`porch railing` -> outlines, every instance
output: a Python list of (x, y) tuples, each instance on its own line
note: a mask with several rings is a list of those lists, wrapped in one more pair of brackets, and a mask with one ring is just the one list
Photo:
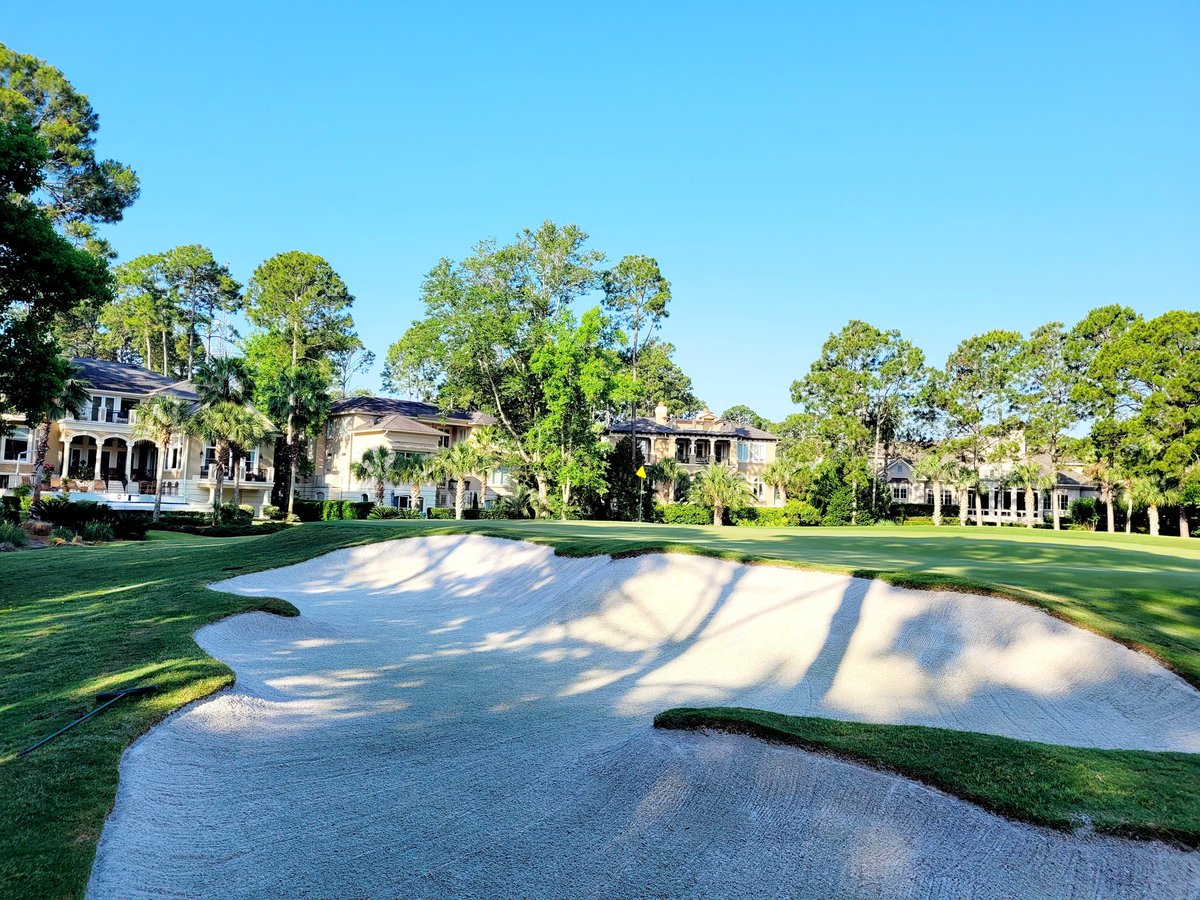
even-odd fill
[(87, 407), (77, 410), (72, 418), (78, 421), (123, 425), (132, 425), (136, 420), (136, 411), (111, 409), (104, 407), (94, 408)]

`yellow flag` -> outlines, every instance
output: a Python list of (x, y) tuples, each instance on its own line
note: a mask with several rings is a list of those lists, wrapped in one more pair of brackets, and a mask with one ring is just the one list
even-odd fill
[(646, 471), (644, 465), (640, 466), (636, 473), (635, 473), (637, 477), (644, 479), (647, 477)]

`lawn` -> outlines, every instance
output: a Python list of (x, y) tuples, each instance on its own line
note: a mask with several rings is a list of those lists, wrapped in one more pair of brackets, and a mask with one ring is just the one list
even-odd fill
[[(288, 604), (212, 592), (204, 584), (241, 572), (290, 564), (337, 548), (384, 539), (460, 529), (547, 542), (572, 555), (670, 549), (873, 573), (903, 582), (941, 581), (980, 589), (989, 586), (1045, 607), (1063, 617), (1157, 654), (1195, 684), (1200, 682), (1200, 542), (1076, 533), (1025, 532), (1019, 529), (957, 529), (907, 528), (786, 530), (585, 523), (364, 521), (305, 525), (273, 536), (221, 539), (154, 534), (153, 540), (91, 548), (66, 548), (0, 555), (0, 821), (0, 892), (3, 896), (78, 897), (85, 884), (98, 836), (115, 794), (119, 756), (129, 743), (168, 712), (232, 682), (231, 670), (201, 652), (191, 636), (198, 627), (233, 613), (262, 608), (289, 614)], [(92, 708), (95, 692), (142, 683), (157, 683), (163, 690), (151, 698), (124, 702), (27, 757), (18, 759), (16, 752)], [(1194, 804), (1175, 821), (1195, 821)]]

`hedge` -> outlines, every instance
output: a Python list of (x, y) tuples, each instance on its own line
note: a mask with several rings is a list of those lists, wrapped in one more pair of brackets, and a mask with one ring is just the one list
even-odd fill
[(674, 504), (656, 504), (656, 517), (665, 524), (711, 525), (713, 520), (713, 515), (710, 509), (695, 503), (678, 503)]
[(814, 526), (820, 524), (821, 515), (815, 507), (804, 501), (790, 500), (782, 507), (749, 507), (731, 511), (729, 517), (731, 524), (737, 526), (782, 527)]
[(43, 521), (81, 533), (92, 523), (102, 523), (110, 526), (115, 537), (122, 540), (143, 540), (151, 521), (151, 513), (139, 510), (114, 510), (106, 504), (90, 501), (72, 502), (62, 497), (53, 497), (42, 502), (41, 517)]
[(11, 524), (19, 524), (21, 519), (21, 498), (13, 495), (7, 495), (0, 498), (0, 519)]
[(210, 526), (196, 526), (188, 525), (159, 529), (194, 535), (212, 537), (234, 537), (268, 535), (281, 531), (292, 526), (282, 522), (268, 522), (257, 525), (251, 524), (241, 524)]
[(416, 509), (392, 507), (388, 506), (375, 506), (368, 512), (367, 519), (420, 519), (421, 515), (420, 511)]

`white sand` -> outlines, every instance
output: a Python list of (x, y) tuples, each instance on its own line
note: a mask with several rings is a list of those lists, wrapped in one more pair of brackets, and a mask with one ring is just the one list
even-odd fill
[(907, 780), (808, 753), (735, 736), (653, 732), (651, 714), (674, 705), (731, 704), (865, 721), (917, 723), (1081, 746), (1200, 751), (1200, 694), (1144, 656), (1012, 601), (896, 588), (840, 576), (671, 555), (624, 560), (555, 558), (547, 548), (477, 537), (440, 537), (376, 544), (221, 583), (221, 590), (288, 598), (302, 610), (300, 619), (245, 614), (199, 631), (200, 645), (235, 668), (238, 685), (169, 718), (126, 751), (116, 805), (102, 836), (89, 888), (91, 897), (184, 896), (409, 897), (413, 896), (1200, 897), (1200, 856), (1158, 844), (1066, 835), (1012, 823)]

